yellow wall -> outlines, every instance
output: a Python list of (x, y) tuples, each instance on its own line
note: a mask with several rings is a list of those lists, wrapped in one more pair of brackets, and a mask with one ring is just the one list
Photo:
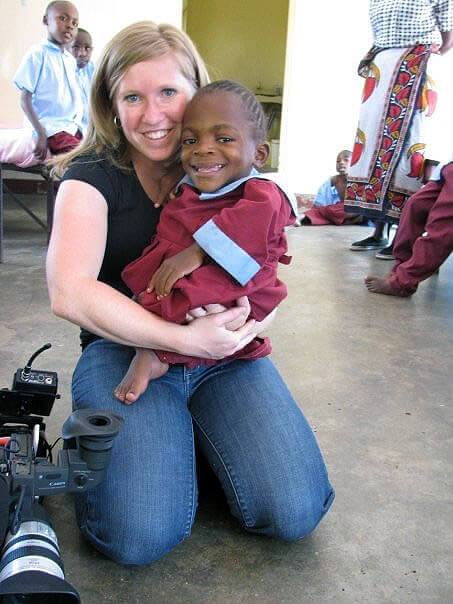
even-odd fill
[(288, 0), (187, 0), (187, 31), (196, 44), (207, 64), (212, 79), (226, 78), (239, 81), (253, 90), (260, 86), (267, 89), (283, 85), (287, 22), (288, 18)]
[[(19, 104), (19, 93), (12, 81), (17, 68), (28, 47), (35, 43), (39, 43), (46, 34), (46, 29), (42, 24), (42, 17), (49, 0), (0, 0), (0, 86), (1, 94), (0, 117), (0, 126), (20, 126), (23, 121), (23, 114)], [(81, 27), (87, 29), (92, 35), (95, 49), (93, 55), (95, 60), (105, 43), (118, 31), (125, 26), (136, 21), (147, 19), (159, 22), (168, 22), (181, 27), (182, 9), (182, 0), (135, 0), (128, 2), (121, 0), (73, 0), (79, 11)]]

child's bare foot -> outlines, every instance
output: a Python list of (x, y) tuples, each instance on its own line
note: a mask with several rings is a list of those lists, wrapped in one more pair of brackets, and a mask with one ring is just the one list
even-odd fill
[(168, 364), (161, 362), (154, 351), (146, 349), (137, 349), (135, 356), (133, 358), (126, 374), (114, 391), (114, 394), (118, 399), (126, 404), (134, 403), (146, 389), (150, 380), (159, 378), (167, 372), (168, 368)]
[(388, 277), (383, 277), (367, 276), (364, 281), (367, 288), (370, 292), (396, 296), (402, 297), (406, 297), (410, 295), (410, 293), (406, 293), (400, 292), (392, 285)]

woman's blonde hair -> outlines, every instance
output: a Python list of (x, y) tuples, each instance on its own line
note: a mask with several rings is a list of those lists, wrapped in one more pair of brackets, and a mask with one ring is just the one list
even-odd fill
[(172, 52), (187, 80), (197, 89), (207, 84), (209, 79), (206, 67), (194, 44), (184, 32), (169, 24), (159, 24), (149, 21), (143, 21), (131, 25), (120, 31), (106, 46), (96, 69), (91, 86), (89, 120), (88, 130), (81, 144), (71, 152), (51, 160), (55, 176), (61, 176), (74, 158), (84, 153), (91, 151), (104, 155), (115, 165), (121, 169), (128, 169), (130, 161), (128, 143), (121, 130), (115, 124), (114, 96), (123, 75), (131, 66)]

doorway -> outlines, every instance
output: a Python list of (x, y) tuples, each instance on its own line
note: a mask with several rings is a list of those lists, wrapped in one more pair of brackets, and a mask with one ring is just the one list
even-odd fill
[(223, 0), (183, 0), (183, 28), (193, 40), (206, 63), (212, 80), (227, 79), (238, 81), (255, 92), (262, 103), (268, 119), (268, 138), (272, 151), (266, 170), (278, 170), (278, 160), (283, 84), (285, 69), (286, 46), (289, 0), (231, 0), (227, 3)]

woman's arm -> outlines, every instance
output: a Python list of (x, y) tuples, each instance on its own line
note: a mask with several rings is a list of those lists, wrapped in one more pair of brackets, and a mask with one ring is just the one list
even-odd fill
[(201, 318), (186, 326), (170, 323), (144, 310), (141, 306), (97, 279), (104, 255), (107, 235), (107, 203), (98, 190), (86, 183), (68, 180), (61, 184), (57, 195), (52, 233), (47, 256), (47, 277), (52, 309), (54, 313), (98, 335), (117, 342), (136, 347), (170, 350), (184, 354), (208, 358), (223, 358), (244, 347), (255, 335), (254, 321), (251, 321), (233, 333), (226, 326), (247, 311), (240, 307), (230, 309), (226, 312)]
[(439, 53), (442, 55), (449, 51), (453, 46), (453, 31), (444, 31), (446, 32), (441, 32), (442, 40), (442, 44), (440, 48), (439, 49)]

